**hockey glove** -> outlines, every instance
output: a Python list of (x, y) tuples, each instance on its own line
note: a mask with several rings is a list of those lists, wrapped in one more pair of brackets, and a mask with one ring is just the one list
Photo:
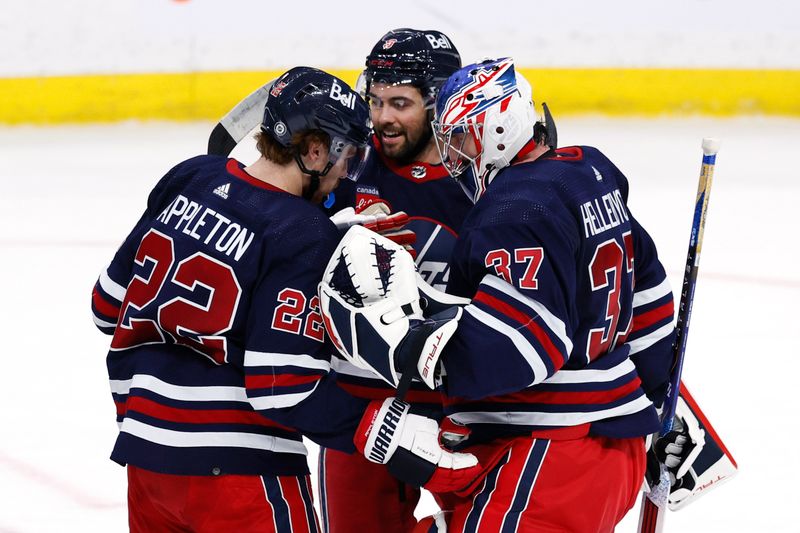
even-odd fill
[(320, 305), (324, 323), (330, 338), (343, 357), (358, 367), (372, 371), (396, 389), (400, 383), (400, 373), (417, 374), (432, 389), (435, 385), (435, 372), (442, 349), (455, 331), (462, 312), (462, 308), (454, 305), (426, 318), (423, 314), (415, 264), (412, 258), (397, 244), (360, 226), (353, 226), (344, 237), (331, 258), (319, 287)]
[(654, 462), (660, 462), (666, 466), (670, 479), (669, 507), (673, 511), (681, 508), (711, 487), (731, 478), (736, 472), (736, 466), (721, 448), (721, 444), (708, 436), (699, 409), (695, 412), (681, 396), (678, 400), (672, 431), (661, 437), (656, 439), (649, 453), (647, 469), (651, 469)]
[(435, 493), (441, 493), (459, 491), (471, 484), (483, 469), (474, 455), (467, 453), (455, 453), (443, 449), (438, 443), (439, 427), (436, 420), (410, 413), (410, 405), (395, 398), (389, 399), (371, 402), (360, 423), (354, 441), (356, 447), (369, 461), (386, 465), (390, 472), (400, 480), (414, 486), (423, 487)]
[(412, 231), (403, 227), (410, 221), (408, 215), (404, 212), (391, 213), (387, 204), (383, 202), (374, 202), (362, 208), (355, 209), (351, 207), (343, 209), (332, 215), (330, 219), (338, 229), (344, 231), (355, 225), (360, 225), (382, 235), (400, 245), (415, 258), (417, 253), (412, 246), (416, 239), (416, 234)]

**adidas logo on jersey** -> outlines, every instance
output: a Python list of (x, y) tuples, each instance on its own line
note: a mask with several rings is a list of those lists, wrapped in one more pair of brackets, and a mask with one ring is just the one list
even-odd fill
[(228, 199), (230, 186), (230, 182), (219, 186), (212, 191), (214, 195), (215, 194), (223, 198), (224, 199)]

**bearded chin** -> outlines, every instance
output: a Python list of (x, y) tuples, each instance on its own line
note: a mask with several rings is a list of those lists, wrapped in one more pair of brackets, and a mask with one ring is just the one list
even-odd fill
[(432, 129), (429, 121), (426, 121), (423, 132), (414, 144), (410, 144), (407, 148), (403, 150), (394, 158), (397, 164), (401, 166), (406, 166), (416, 161), (419, 155), (427, 146), (433, 135)]

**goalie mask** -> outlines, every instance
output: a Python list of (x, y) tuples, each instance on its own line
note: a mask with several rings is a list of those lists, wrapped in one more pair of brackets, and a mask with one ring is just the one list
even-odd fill
[(330, 136), (329, 159), (324, 169), (316, 174), (306, 169), (298, 153), (295, 158), (302, 172), (312, 175), (312, 180), (324, 175), (343, 157), (348, 158), (348, 178), (357, 179), (367, 160), (368, 144), (370, 133), (369, 111), (365, 101), (342, 80), (323, 71), (309, 67), (294, 67), (275, 80), (268, 94), (261, 126), (261, 131), (269, 135), (286, 148), (291, 146), (294, 135), (307, 130), (320, 130)]
[[(499, 170), (509, 165), (520, 150), (533, 138), (536, 121), (529, 83), (516, 72), (511, 57), (468, 65), (452, 75), (442, 87), (437, 98), (433, 126), (437, 147), (444, 166), (452, 176), (457, 178), (469, 196), (475, 201), (485, 192), (487, 186)], [(464, 172), (471, 166), (473, 172)]]

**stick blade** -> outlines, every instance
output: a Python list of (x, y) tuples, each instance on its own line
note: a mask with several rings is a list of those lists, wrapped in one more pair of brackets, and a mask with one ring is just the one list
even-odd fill
[(225, 128), (222, 123), (217, 123), (209, 136), (207, 153), (210, 155), (215, 155), (228, 156), (238, 143)]
[(238, 143), (253, 130), (260, 125), (263, 117), (264, 109), (271, 88), (275, 80), (271, 80), (242, 100), (224, 116), (214, 128), (209, 138), (208, 147), (208, 154), (228, 156)]

